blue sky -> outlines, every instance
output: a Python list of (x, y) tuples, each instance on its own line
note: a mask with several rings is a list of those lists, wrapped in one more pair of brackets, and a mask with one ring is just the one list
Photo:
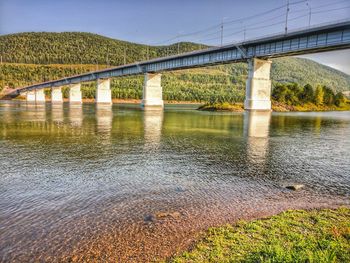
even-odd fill
[[(79, 31), (96, 33), (118, 39), (147, 44), (168, 44), (179, 40), (186, 41), (202, 42), (212, 45), (220, 45), (220, 23), (224, 21), (224, 43), (244, 40), (244, 29), (246, 39), (252, 38), (283, 31), (286, 9), (285, 5), (288, 0), (247, 0), (243, 1), (227, 0), (133, 0), (94, 0), (0, 0), (0, 34), (34, 31)], [(290, 0), (291, 4), (290, 9), (288, 26), (289, 30), (308, 26), (309, 20), (309, 5), (311, 9), (311, 25), (350, 18), (350, 0), (312, 0), (306, 1)], [(308, 55), (308, 57), (342, 70), (350, 74), (350, 50), (326, 54)], [(200, 30), (204, 31), (193, 35), (183, 36)]]

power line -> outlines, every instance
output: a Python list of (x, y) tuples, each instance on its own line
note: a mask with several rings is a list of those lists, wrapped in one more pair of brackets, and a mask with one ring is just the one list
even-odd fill
[[(257, 24), (268, 22), (271, 22), (269, 21), (274, 20), (278, 18), (286, 16), (284, 15), (286, 14), (283, 14), (270, 18), (260, 21), (256, 21), (256, 22), (245, 25), (245, 27), (253, 26)], [(230, 28), (230, 30), (235, 29), (240, 29), (243, 27), (241, 26), (237, 27), (237, 26), (233, 28)]]
[[(240, 22), (244, 20), (249, 20), (257, 17), (266, 15), (267, 14), (273, 13), (275, 11), (280, 10), (286, 7), (288, 5), (286, 4), (280, 6), (257, 14), (242, 18), (229, 21), (225, 22), (225, 24), (234, 23)], [(291, 2), (290, 1), (289, 5), (294, 5), (308, 1), (306, 0), (299, 0), (301, 1)]]
[[(192, 32), (179, 35), (177, 35), (166, 40), (153, 43), (153, 45), (158, 45), (160, 44), (169, 42), (174, 40), (177, 39), (189, 36), (197, 35), (201, 33), (206, 32), (220, 28), (223, 24), (225, 25), (240, 22), (247, 20), (248, 20), (269, 14), (273, 12), (281, 9), (287, 6), (286, 4), (285, 4), (278, 7), (259, 13), (249, 16), (233, 20), (228, 21), (224, 23), (219, 23), (211, 26), (204, 29)], [(289, 3), (289, 5), (294, 5), (305, 2), (308, 0), (302, 0), (298, 1)]]
[(324, 10), (320, 11), (312, 12), (312, 14), (315, 14), (329, 12), (334, 11), (341, 10), (345, 9), (350, 8), (350, 6), (348, 6), (339, 8)]
[[(302, 3), (309, 2), (306, 0), (301, 0), (303, 1), (291, 2), (286, 4), (255, 15), (250, 16), (243, 18), (228, 21), (224, 23), (223, 21), (219, 24), (214, 25), (205, 29), (199, 30), (194, 32), (183, 34), (179, 34), (160, 43), (166, 43), (175, 39), (179, 41), (185, 37), (199, 36), (194, 41), (193, 38), (191, 42), (198, 42), (196, 41), (205, 42), (221, 39), (220, 46), (224, 44), (223, 38), (231, 37), (237, 34), (244, 33), (244, 40), (247, 31), (253, 31), (259, 29), (266, 28), (278, 25), (285, 23), (285, 34), (288, 30), (287, 23), (290, 21), (294, 21), (304, 17), (309, 16), (309, 27), (310, 25), (311, 14), (318, 14), (327, 12), (331, 12), (339, 10), (343, 10), (349, 8), (350, 6), (343, 7), (339, 8), (335, 8), (324, 10), (318, 10), (325, 7), (342, 3), (349, 1), (339, 1), (335, 3), (321, 5), (319, 6), (312, 6), (312, 12), (309, 5), (309, 10), (303, 9), (296, 9), (298, 10), (289, 9), (291, 5), (296, 5)], [(283, 8), (287, 7), (287, 14), (282, 14), (256, 21), (247, 25), (243, 25), (243, 23), (243, 21), (248, 21), (253, 18), (262, 17), (262, 18), (269, 14), (272, 14), (276, 11), (283, 9)], [(307, 13), (302, 14), (298, 16), (292, 18), (288, 17), (289, 13), (293, 15), (297, 13), (303, 12), (307, 11)], [(279, 20), (276, 22), (268, 24), (264, 24), (267, 23), (282, 17), (286, 15), (286, 20)], [(223, 35), (223, 27), (225, 24), (225, 31), (231, 31), (235, 29), (241, 29), (236, 31)], [(233, 27), (229, 25), (240, 22), (242, 25), (238, 27), (237, 26)], [(205, 37), (216, 35), (215, 37), (207, 38)], [(179, 52), (179, 43), (178, 45), (178, 54)]]
[[(312, 9), (315, 9), (313, 10), (329, 6), (337, 5), (338, 4), (347, 2), (348, 4), (349, 2), (349, 0), (342, 0), (344, 1), (335, 2), (321, 5), (317, 6), (312, 6)], [(298, 10), (293, 10), (293, 12), (305, 11), (305, 9), (300, 9)]]

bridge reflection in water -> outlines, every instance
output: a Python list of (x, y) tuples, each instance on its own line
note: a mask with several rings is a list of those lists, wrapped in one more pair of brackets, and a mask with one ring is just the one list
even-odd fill
[(62, 103), (58, 103), (56, 104), (52, 104), (51, 107), (51, 117), (53, 122), (55, 122), (59, 123), (64, 121), (64, 112), (63, 105)]
[(45, 122), (46, 120), (46, 105), (44, 104), (24, 103), (22, 103), (20, 104), (21, 112), (21, 118), (23, 118), (30, 122)]
[(82, 105), (80, 104), (69, 104), (69, 119), (72, 126), (81, 127), (83, 123), (83, 112)]
[(113, 116), (112, 105), (110, 104), (96, 104), (96, 115), (97, 127), (97, 131), (100, 133), (105, 133), (109, 135), (110, 135), (112, 128)]
[(145, 148), (154, 149), (159, 147), (161, 139), (162, 134), (163, 116), (163, 110), (147, 109), (146, 108), (143, 112), (144, 135), (145, 147)]
[(269, 136), (269, 132), (271, 116), (271, 111), (253, 111), (249, 112), (247, 111), (244, 115), (244, 135), (247, 139), (247, 155), (250, 161), (256, 164), (262, 164), (265, 162), (266, 156), (268, 152)]

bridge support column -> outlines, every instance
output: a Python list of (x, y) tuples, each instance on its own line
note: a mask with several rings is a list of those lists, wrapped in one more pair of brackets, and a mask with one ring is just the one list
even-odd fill
[(162, 95), (161, 78), (161, 74), (154, 74), (146, 73), (145, 76), (144, 80), (143, 93), (143, 97), (141, 105), (143, 107), (158, 107), (163, 108), (164, 103), (163, 102)]
[(35, 102), (35, 91), (28, 91), (25, 93), (26, 99), (26, 101), (29, 102)]
[(112, 104), (111, 92), (110, 87), (110, 79), (99, 79), (97, 80), (96, 97), (96, 103)]
[(244, 105), (245, 110), (267, 110), (267, 111), (271, 110), (271, 102), (270, 98), (271, 92), (271, 82), (270, 78), (271, 60), (264, 60), (253, 58), (248, 61), (248, 78), (246, 82), (246, 95)]
[(70, 85), (69, 94), (69, 102), (72, 103), (82, 103), (81, 85), (80, 83), (76, 84), (72, 84)]
[(44, 89), (36, 89), (35, 92), (35, 102), (37, 103), (41, 103), (45, 102), (45, 96)]
[(62, 94), (61, 87), (53, 87), (51, 90), (51, 102), (54, 103), (61, 103), (63, 102), (63, 98)]

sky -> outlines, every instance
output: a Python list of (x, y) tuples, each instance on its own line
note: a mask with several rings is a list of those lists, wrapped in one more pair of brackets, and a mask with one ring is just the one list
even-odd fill
[[(210, 45), (221, 45), (221, 23), (223, 23), (223, 43), (227, 44), (276, 33), (283, 32), (285, 25), (287, 0), (193, 0), (68, 0), (0, 0), (0, 34), (6, 34), (37, 31), (56, 32), (70, 31), (91, 32), (117, 39), (152, 45), (160, 45), (173, 43), (179, 41), (190, 41), (204, 43)], [(288, 30), (306, 27), (313, 25), (346, 19), (350, 19), (350, 0), (290, 0), (290, 9), (288, 15)], [(336, 68), (350, 74), (350, 50), (322, 53), (304, 56)]]

